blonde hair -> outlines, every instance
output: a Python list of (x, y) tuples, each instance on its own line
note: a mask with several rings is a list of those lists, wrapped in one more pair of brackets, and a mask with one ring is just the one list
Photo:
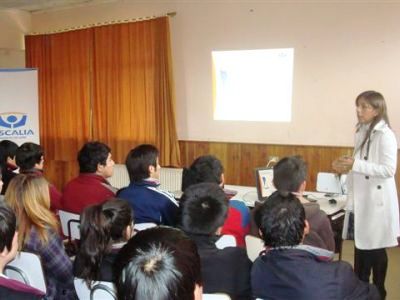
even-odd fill
[(24, 244), (26, 243), (32, 228), (35, 228), (38, 233), (41, 243), (45, 245), (49, 240), (49, 230), (58, 231), (58, 223), (54, 215), (50, 210), (50, 203), (49, 184), (44, 177), (31, 174), (20, 174), (12, 179), (7, 189), (5, 196), (6, 201), (14, 211), (17, 217), (19, 235), (18, 240), (19, 249), (22, 249)]

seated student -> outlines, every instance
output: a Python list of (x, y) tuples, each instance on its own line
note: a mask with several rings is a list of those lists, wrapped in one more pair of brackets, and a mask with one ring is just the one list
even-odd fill
[(261, 224), (260, 233), (266, 247), (264, 254), (260, 255), (253, 264), (251, 275), (253, 297), (264, 299), (294, 299), (298, 300), (343, 299), (381, 299), (375, 286), (360, 281), (354, 273), (350, 264), (343, 261), (330, 261), (333, 257), (333, 252), (324, 249), (302, 244), (304, 237), (309, 232), (309, 225), (305, 217), (305, 211), (303, 206), (293, 193), (276, 191), (260, 206)]
[(17, 175), (16, 171), (18, 168), (16, 164), (15, 157), (18, 146), (17, 144), (9, 140), (2, 140), (0, 143), (0, 165), (2, 169), (1, 175), (2, 173), (3, 186), (0, 190), (1, 190), (0, 195), (4, 195), (9, 183), (11, 179)]
[(131, 150), (127, 156), (126, 161), (126, 165), (130, 180), (129, 186), (122, 189), (117, 193), (118, 197), (125, 199), (129, 202), (135, 214), (135, 224), (144, 223), (153, 223), (173, 226), (177, 223), (178, 204), (173, 195), (163, 190), (159, 189), (159, 178), (160, 174), (159, 155), (158, 149), (152, 145), (143, 144)]
[(80, 175), (67, 183), (63, 191), (62, 199), (61, 199), (63, 210), (75, 213), (80, 214), (85, 207), (94, 204), (100, 203), (111, 197), (115, 196), (116, 190), (108, 183), (107, 178), (111, 177), (113, 173), (114, 162), (111, 157), (110, 148), (106, 145), (100, 142), (87, 142), (80, 150), (78, 154), (78, 159), (80, 171)]
[(112, 268), (115, 258), (120, 250), (131, 237), (133, 233), (133, 213), (129, 204), (124, 200), (113, 198), (103, 203), (86, 207), (81, 214), (80, 234), (81, 238), (78, 252), (74, 261), (74, 267), (73, 271), (75, 276), (84, 279), (90, 287), (91, 282), (96, 280), (105, 281), (113, 281), (113, 275)]
[(117, 291), (119, 300), (146, 300), (150, 299), (165, 300), (198, 300), (202, 298), (202, 289), (200, 264), (200, 260), (195, 243), (186, 236), (181, 230), (175, 228), (159, 226), (138, 232), (120, 251), (115, 262), (115, 271), (117, 275)]
[(244, 248), (236, 247), (228, 247), (220, 250), (216, 247), (215, 243), (219, 238), (222, 227), (227, 216), (228, 208), (224, 193), (220, 186), (214, 183), (199, 183), (191, 186), (187, 188), (181, 198), (182, 214), (182, 228), (197, 245), (201, 260), (203, 283), (203, 288), (205, 293), (215, 293), (219, 292), (226, 293), (233, 299), (251, 299), (250, 275), (251, 263)]
[(306, 164), (302, 158), (298, 156), (290, 156), (282, 159), (273, 167), (273, 183), (277, 190), (291, 192), (296, 195), (305, 208), (306, 218), (310, 226), (310, 232), (305, 238), (303, 243), (332, 251), (335, 251), (335, 247), (334, 234), (332, 230), (331, 224), (325, 212), (322, 211), (317, 203), (312, 203), (301, 196), (305, 190), (306, 186), (307, 167)]
[[(186, 188), (194, 184), (206, 182), (216, 183), (223, 187), (224, 185), (224, 180), (223, 167), (221, 161), (217, 158), (211, 155), (197, 157), (188, 169), (184, 169), (182, 180), (182, 191), (186, 191)], [(227, 194), (227, 200), (229, 204), (228, 211), (228, 215), (222, 227), (221, 234), (232, 235), (235, 237), (238, 246), (245, 247), (245, 236), (250, 232), (250, 214), (249, 210), (243, 201), (232, 199), (228, 200), (232, 195)]]
[(17, 254), (18, 244), (18, 234), (16, 231), (16, 218), (14, 212), (8, 207), (4, 203), (0, 203), (0, 299), (12, 299), (17, 300), (38, 299), (42, 299), (44, 293), (32, 287), (18, 281), (6, 277), (3, 273), (5, 266), (15, 258)]
[(59, 235), (59, 227), (54, 215), (50, 210), (49, 185), (44, 177), (33, 174), (20, 174), (13, 178), (10, 183), (5, 196), (5, 200), (10, 206), (16, 214), (18, 222), (18, 245), (20, 250), (34, 253), (40, 256), (44, 271), (47, 287), (46, 299), (76, 299), (76, 295), (73, 283), (72, 264), (64, 249), (62, 241)]
[[(42, 147), (37, 144), (28, 142), (23, 144), (17, 149), (16, 154), (16, 162), (19, 168), (21, 174), (33, 174), (37, 176), (43, 176), (44, 159)], [(51, 209), (53, 212), (61, 208), (61, 194), (54, 185), (49, 183), (50, 196), (51, 204)]]

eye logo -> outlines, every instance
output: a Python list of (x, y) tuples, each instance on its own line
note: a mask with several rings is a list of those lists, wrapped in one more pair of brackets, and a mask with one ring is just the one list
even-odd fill
[(0, 116), (0, 127), (8, 128), (12, 129), (17, 128), (24, 126), (25, 126), (27, 119), (27, 115), (23, 113), (14, 112), (10, 112), (8, 113), (1, 113)]

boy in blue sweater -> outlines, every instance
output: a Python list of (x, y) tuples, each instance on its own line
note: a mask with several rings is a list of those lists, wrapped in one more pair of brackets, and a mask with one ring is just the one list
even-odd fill
[(154, 145), (142, 144), (131, 150), (127, 156), (126, 161), (126, 165), (130, 179), (130, 185), (118, 191), (118, 197), (127, 200), (134, 210), (134, 214), (135, 224), (144, 223), (154, 223), (160, 225), (164, 225), (175, 226), (177, 221), (178, 203), (171, 193), (159, 189), (159, 178), (160, 174), (159, 155), (159, 151)]

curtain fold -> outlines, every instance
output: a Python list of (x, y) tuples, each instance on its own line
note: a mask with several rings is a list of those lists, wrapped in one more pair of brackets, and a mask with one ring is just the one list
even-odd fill
[(116, 162), (124, 162), (126, 155), (131, 148), (142, 143), (153, 143), (160, 149), (160, 160), (163, 165), (180, 166), (180, 156), (175, 123), (175, 103), (172, 76), (172, 66), (168, 17), (163, 17), (146, 21), (104, 26), (47, 35), (26, 36), (26, 66), (39, 69), (39, 102), (41, 142), (45, 150), (45, 158), (51, 168), (48, 178), (57, 182), (59, 187), (76, 174), (77, 169), (68, 164), (76, 161), (77, 150), (88, 140), (98, 140), (110, 145)]
[(176, 134), (172, 76), (172, 69), (169, 40), (168, 17), (139, 22), (98, 27), (94, 29), (94, 68), (93, 133), (95, 138), (106, 142), (110, 145), (117, 160), (123, 161), (129, 150), (138, 144), (145, 143), (155, 144), (160, 150), (160, 160), (163, 165), (180, 165), (179, 154), (179, 147)]
[[(157, 45), (160, 61), (155, 64), (158, 69), (159, 78), (158, 87), (156, 85), (156, 98), (158, 101), (158, 115), (157, 120), (159, 121), (158, 125), (160, 129), (157, 136), (158, 142), (160, 146), (161, 157), (161, 161), (166, 162), (164, 165), (177, 166), (181, 166), (180, 155), (180, 151), (176, 129), (175, 108), (175, 95), (172, 68), (172, 58), (170, 41), (169, 22), (169, 18), (157, 19), (157, 22), (162, 23), (158, 27), (158, 32), (157, 37), (158, 45)], [(169, 116), (175, 116), (172, 118)]]
[(39, 92), (39, 116), (41, 143), (45, 149), (46, 159), (65, 161), (76, 160), (76, 154), (81, 145), (90, 138), (90, 98), (91, 68), (92, 28), (73, 32), (69, 32), (57, 34), (40, 36), (26, 36), (27, 67), (38, 68)]

